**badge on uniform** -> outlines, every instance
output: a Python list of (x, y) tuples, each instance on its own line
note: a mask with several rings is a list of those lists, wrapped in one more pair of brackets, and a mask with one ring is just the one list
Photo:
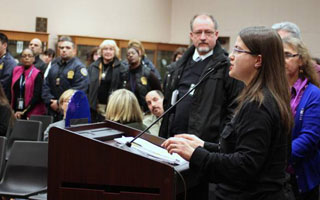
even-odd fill
[(60, 84), (60, 78), (58, 78), (60, 77), (56, 78), (56, 86), (59, 86)]
[(147, 78), (143, 76), (142, 76), (140, 80), (142, 81), (140, 82), (144, 85), (147, 85)]
[(1, 63), (0, 66), (0, 70), (4, 69), (3, 68), (3, 63)]
[(87, 70), (85, 69), (87, 68), (81, 68), (81, 70), (80, 71), (83, 76), (87, 76), (88, 74)]
[(69, 72), (68, 70), (67, 77), (69, 79), (73, 79), (74, 75), (74, 71), (70, 70)]

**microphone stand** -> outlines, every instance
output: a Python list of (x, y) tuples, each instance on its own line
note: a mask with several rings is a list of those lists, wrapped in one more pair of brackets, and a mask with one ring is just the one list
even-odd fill
[(169, 112), (178, 104), (188, 95), (202, 83), (208, 76), (211, 73), (215, 70), (215, 67), (212, 67), (214, 68), (209, 69), (207, 73), (200, 79), (196, 85), (195, 85), (186, 93), (173, 105), (170, 107), (160, 116), (150, 125), (144, 130), (136, 136), (129, 142), (126, 142), (126, 145), (129, 147), (131, 147), (132, 143), (138, 138), (139, 138), (144, 134), (155, 124), (161, 119), (162, 119), (164, 115), (165, 115)]

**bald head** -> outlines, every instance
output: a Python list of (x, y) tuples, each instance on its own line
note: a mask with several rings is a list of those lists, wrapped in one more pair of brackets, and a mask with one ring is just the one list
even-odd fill
[(40, 39), (36, 38), (35, 38), (31, 40), (29, 44), (29, 48), (33, 51), (34, 55), (36, 56), (42, 53), (42, 43)]

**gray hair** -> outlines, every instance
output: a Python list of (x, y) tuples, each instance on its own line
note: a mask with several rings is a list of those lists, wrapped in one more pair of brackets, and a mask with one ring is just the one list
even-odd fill
[(100, 45), (99, 47), (98, 54), (101, 55), (102, 49), (105, 48), (107, 47), (105, 46), (112, 46), (115, 52), (115, 58), (116, 56), (119, 60), (120, 56), (120, 50), (115, 41), (113, 40), (104, 40)]
[(215, 30), (218, 30), (218, 24), (216, 20), (212, 15), (203, 13), (204, 14), (197, 14), (191, 19), (190, 24), (190, 30), (193, 31), (193, 24), (195, 20), (198, 16), (205, 16), (209, 17), (212, 21), (214, 25)]
[(296, 38), (301, 39), (301, 32), (299, 27), (295, 24), (291, 22), (279, 22), (281, 23), (277, 23), (272, 25), (272, 29), (275, 29), (276, 31), (283, 30), (289, 33), (290, 33), (291, 36)]

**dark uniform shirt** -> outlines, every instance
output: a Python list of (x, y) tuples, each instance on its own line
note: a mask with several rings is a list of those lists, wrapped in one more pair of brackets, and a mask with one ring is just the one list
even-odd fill
[(59, 58), (53, 62), (48, 75), (45, 80), (43, 86), (42, 93), (42, 97), (46, 105), (50, 105), (50, 99), (54, 99), (58, 100), (62, 93), (68, 89), (82, 90), (82, 91), (86, 92), (88, 88), (89, 80), (87, 70), (85, 66), (77, 57), (74, 57), (69, 60), (65, 62)]
[(151, 70), (144, 65), (141, 65), (135, 69), (129, 69), (127, 83), (126, 88), (134, 93), (138, 100), (139, 104), (144, 112), (148, 111), (148, 107), (145, 101), (145, 96), (149, 91), (154, 90), (161, 90), (161, 86), (160, 82)]
[(11, 100), (10, 90), (11, 86), (11, 82), (13, 69), (17, 64), (13, 57), (12, 57), (10, 53), (7, 52), (5, 55), (0, 58), (0, 82), (2, 86), (9, 101)]

